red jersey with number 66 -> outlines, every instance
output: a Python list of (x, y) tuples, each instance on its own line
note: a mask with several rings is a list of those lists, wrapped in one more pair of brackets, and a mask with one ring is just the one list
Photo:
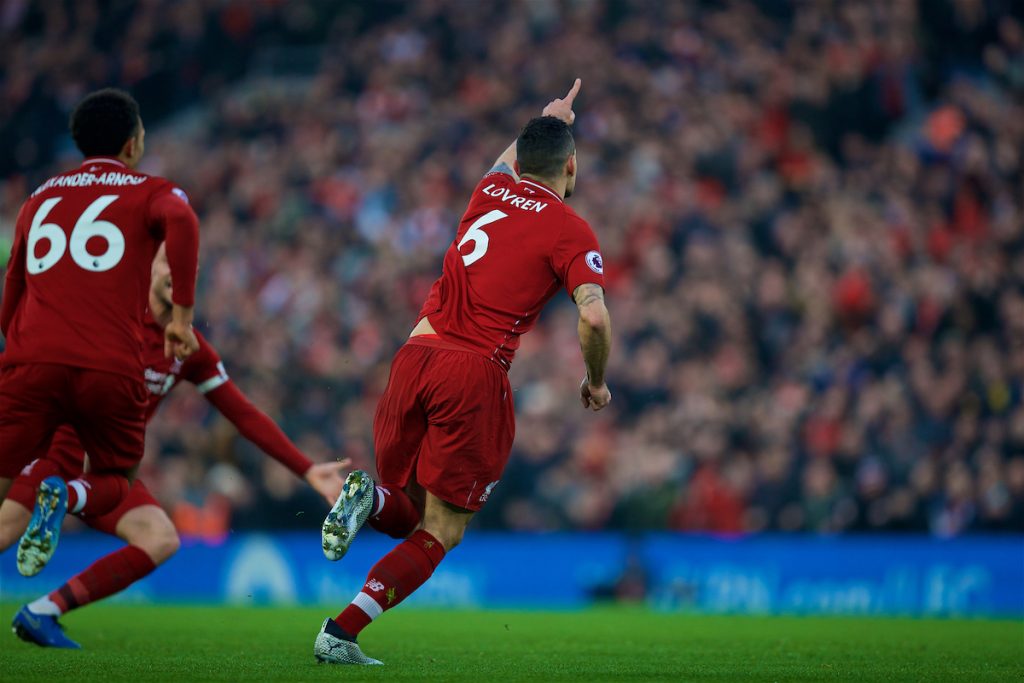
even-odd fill
[(477, 184), (453, 242), (444, 257), (443, 274), (434, 284), (420, 312), (420, 319), (426, 316), (441, 339), (478, 351), (508, 370), (522, 334), (532, 329), (543, 306), (563, 287), (571, 295), (578, 286), (588, 283), (603, 285), (603, 265), (597, 240), (590, 226), (551, 189), (530, 179), (519, 180), (503, 172), (490, 172)]
[(137, 378), (143, 374), (143, 323), (151, 277), (151, 264), (161, 242), (166, 240), (175, 303), (186, 307), (193, 304), (198, 253), (198, 221), (183, 192), (166, 180), (134, 171), (115, 159), (90, 158), (78, 168), (52, 178), (39, 187), (20, 209), (0, 314), (0, 328), (7, 338), (3, 364), (54, 363), (115, 373)]

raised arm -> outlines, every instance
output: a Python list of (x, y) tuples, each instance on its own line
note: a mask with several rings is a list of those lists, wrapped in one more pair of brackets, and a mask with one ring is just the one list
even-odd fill
[(597, 411), (607, 406), (611, 399), (611, 394), (605, 382), (605, 373), (611, 345), (611, 326), (610, 317), (605, 305), (603, 288), (596, 284), (589, 283), (578, 286), (574, 291), (573, 297), (579, 310), (578, 331), (583, 358), (587, 373), (581, 385), (581, 400), (584, 407)]
[(498, 158), (494, 163), (488, 173), (503, 173), (511, 176), (518, 181), (519, 177), (515, 170), (516, 152), (516, 141), (513, 141)]
[[(562, 120), (571, 126), (575, 119), (575, 114), (572, 110), (573, 102), (581, 87), (581, 79), (577, 78), (572, 87), (565, 97), (553, 100), (542, 111), (542, 116), (553, 116)], [(518, 182), (518, 175), (515, 170), (516, 154), (516, 141), (514, 140), (496, 160), (488, 173), (498, 172), (513, 176)]]

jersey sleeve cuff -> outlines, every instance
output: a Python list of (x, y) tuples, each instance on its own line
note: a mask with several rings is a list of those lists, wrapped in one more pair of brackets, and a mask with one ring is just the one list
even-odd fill
[(202, 382), (196, 385), (196, 388), (200, 394), (206, 394), (223, 385), (229, 381), (229, 377), (225, 375), (217, 375)]

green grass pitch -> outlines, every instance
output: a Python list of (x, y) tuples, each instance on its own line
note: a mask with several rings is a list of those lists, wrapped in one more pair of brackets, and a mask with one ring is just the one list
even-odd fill
[[(1024, 622), (1017, 621), (668, 615), (637, 609), (604, 608), (577, 612), (447, 611), (395, 610), (368, 629), (360, 640), (365, 652), (386, 662), (386, 667), (363, 668), (317, 665), (312, 655), (313, 641), (322, 620), (331, 610), (298, 608), (155, 607), (96, 605), (65, 617), (69, 635), (84, 644), (81, 651), (50, 651), (20, 642), (11, 634), (0, 634), (0, 679), (7, 681), (146, 682), (225, 681), (509, 681), (1024, 681)], [(0, 615), (9, 622), (17, 606), (6, 603)]]

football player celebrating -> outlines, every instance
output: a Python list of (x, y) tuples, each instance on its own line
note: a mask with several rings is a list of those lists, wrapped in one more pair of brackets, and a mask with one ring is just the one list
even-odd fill
[[(184, 380), (190, 383), (249, 440), (311, 485), (330, 505), (338, 498), (343, 481), (338, 473), (348, 462), (312, 464), (267, 415), (254, 406), (230, 379), (215, 349), (196, 331), (198, 350), (183, 362), (164, 355), (164, 327), (172, 320), (173, 292), (165, 248), (161, 247), (152, 266), (152, 279), (144, 335), (145, 380), (148, 393), (146, 420), (152, 417), (164, 397)], [(21, 608), (11, 625), (20, 638), (43, 646), (77, 648), (78, 644), (66, 637), (57, 620), (62, 614), (117, 593), (155, 570), (178, 550), (179, 538), (171, 520), (140, 479), (135, 479), (127, 496), (115, 510), (99, 516), (82, 517), (88, 526), (123, 539), (128, 545), (104, 557), (54, 591)], [(38, 484), (52, 476), (71, 481), (83, 471), (87, 453), (73, 431), (66, 426), (59, 429), (46, 456), (33, 462), (14, 482), (6, 499), (0, 507), (0, 552), (10, 546), (29, 522)]]
[(612, 399), (604, 378), (611, 338), (609, 315), (604, 303), (603, 266), (597, 240), (589, 225), (563, 202), (573, 193), (579, 171), (571, 127), (575, 117), (571, 107), (582, 83), (577, 79), (566, 97), (550, 102), (540, 117), (531, 120), (476, 187), (443, 263), (443, 272), (429, 294), (409, 339), (394, 357), (390, 377), (373, 422), (379, 486), (365, 472), (353, 471), (322, 529), (323, 550), (330, 560), (342, 558), (363, 523), (403, 541), (373, 566), (360, 593), (335, 619), (325, 619), (314, 645), (316, 659), (328, 663), (381, 664), (363, 654), (355, 641), (360, 632), (383, 612), (396, 606), (427, 580), (445, 556), (461, 541), (467, 524), (498, 483), (510, 453), (514, 432), (513, 396), (507, 374), (522, 335), (533, 327), (543, 306), (564, 286), (579, 309), (578, 331), (586, 373), (579, 392), (583, 407), (597, 412)]
[(151, 265), (161, 242), (166, 241), (168, 258), (176, 285), (170, 315), (162, 334), (165, 353), (183, 360), (199, 347), (191, 326), (199, 244), (198, 221), (183, 192), (168, 181), (133, 170), (143, 156), (145, 133), (136, 101), (125, 92), (109, 89), (91, 93), (75, 109), (70, 120), (71, 134), (85, 159), (81, 166), (47, 180), (28, 198), (19, 211), (0, 313), (0, 330), (7, 339), (0, 369), (0, 502), (4, 499), (13, 479), (29, 463), (46, 455), (58, 426), (68, 423), (90, 455), (90, 469), (66, 483), (58, 477), (41, 482), (35, 511), (18, 550), (18, 568), (25, 575), (37, 573), (52, 557), (66, 510), (97, 516), (116, 508), (125, 497), (144, 449), (146, 391), (143, 381), (143, 332)]

